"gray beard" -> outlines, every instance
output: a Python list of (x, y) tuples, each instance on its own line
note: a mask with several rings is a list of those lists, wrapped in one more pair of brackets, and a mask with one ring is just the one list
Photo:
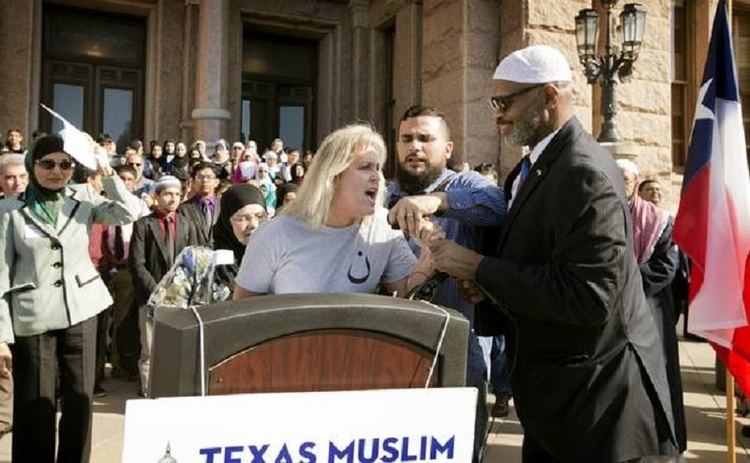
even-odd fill
[(535, 142), (534, 138), (541, 124), (542, 118), (542, 110), (532, 109), (530, 108), (526, 114), (518, 122), (513, 132), (506, 137), (507, 142), (512, 145), (520, 147), (527, 146), (531, 146)]

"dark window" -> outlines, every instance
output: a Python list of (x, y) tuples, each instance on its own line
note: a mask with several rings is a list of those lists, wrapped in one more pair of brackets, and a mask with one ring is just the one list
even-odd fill
[[(95, 136), (103, 131), (110, 134), (117, 144), (118, 152), (122, 152), (133, 138), (142, 138), (146, 27), (145, 18), (90, 11), (44, 4), (44, 19), (42, 91), (42, 102), (50, 106), (80, 128)], [(56, 132), (61, 128), (45, 111), (40, 110), (40, 126), (42, 130)]]
[(690, 28), (691, 12), (690, 2), (676, 1), (672, 3), (672, 72), (671, 93), (672, 145), (672, 161), (675, 166), (681, 167), (685, 165), (687, 156), (690, 133), (692, 126), (692, 113), (690, 96), (692, 81), (691, 57), (689, 44), (691, 36)]
[(271, 145), (272, 140), (278, 137), (282, 139), (285, 147), (294, 147), (302, 150), (315, 149), (312, 137), (315, 125), (315, 95), (317, 68), (318, 42), (315, 38), (279, 35), (284, 31), (246, 22), (243, 34), (243, 76), (241, 110), (241, 138), (256, 140), (260, 153)]

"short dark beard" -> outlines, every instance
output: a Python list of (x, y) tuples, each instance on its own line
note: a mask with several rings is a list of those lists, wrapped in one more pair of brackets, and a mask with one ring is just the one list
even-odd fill
[(396, 179), (402, 191), (410, 195), (421, 193), (435, 181), (442, 173), (444, 169), (430, 164), (424, 172), (416, 174), (408, 171), (403, 168), (400, 163), (396, 165)]

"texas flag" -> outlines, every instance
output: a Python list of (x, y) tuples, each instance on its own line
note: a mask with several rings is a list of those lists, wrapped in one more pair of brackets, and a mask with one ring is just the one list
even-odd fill
[(680, 203), (673, 234), (675, 242), (689, 255), (692, 261), (688, 330), (709, 340), (745, 392), (750, 395), (750, 251), (750, 184), (737, 75), (725, 0), (720, 0), (715, 16), (702, 85), (699, 93), (688, 158), (685, 170)]

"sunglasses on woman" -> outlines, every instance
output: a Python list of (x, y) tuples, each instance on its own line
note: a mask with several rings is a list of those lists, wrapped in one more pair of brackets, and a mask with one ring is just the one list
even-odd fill
[(69, 170), (73, 168), (75, 164), (69, 160), (65, 160), (58, 162), (51, 160), (45, 159), (35, 161), (35, 164), (45, 170), (53, 170), (57, 166), (64, 171)]

